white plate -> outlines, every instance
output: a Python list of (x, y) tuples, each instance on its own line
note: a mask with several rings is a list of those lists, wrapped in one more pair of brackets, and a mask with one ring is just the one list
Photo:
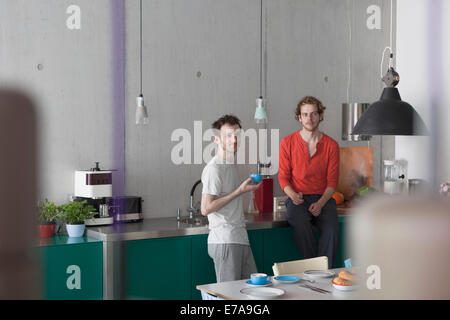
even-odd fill
[(315, 278), (325, 278), (334, 277), (335, 275), (336, 274), (332, 271), (326, 270), (308, 270), (303, 273), (303, 274), (310, 277)]
[(264, 287), (271, 286), (272, 284), (272, 282), (268, 280), (266, 283), (262, 284), (254, 284), (250, 281), (252, 280), (249, 280), (245, 282), (246, 284), (251, 286), (254, 287)]
[(274, 299), (279, 297), (285, 294), (285, 291), (281, 289), (276, 288), (260, 287), (253, 287), (251, 288), (244, 288), (239, 291), (243, 294), (246, 295), (252, 299), (264, 300), (265, 299)]

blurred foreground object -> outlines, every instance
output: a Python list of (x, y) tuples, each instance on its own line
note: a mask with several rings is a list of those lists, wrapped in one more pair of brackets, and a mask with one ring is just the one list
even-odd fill
[(350, 231), (350, 251), (353, 258), (353, 265), (359, 269), (358, 275), (359, 291), (362, 299), (450, 299), (450, 235), (448, 231), (450, 226), (450, 200), (440, 197), (433, 198), (423, 195), (417, 195), (413, 197), (404, 196), (400, 197), (377, 196), (370, 199), (361, 207), (356, 208), (351, 220)]
[(439, 193), (444, 196), (446, 196), (450, 194), (450, 183), (442, 183), (440, 186)]
[(0, 299), (37, 299), (37, 277), (38, 273), (33, 254), (36, 250), (34, 245), (36, 240), (35, 214), (36, 200), (36, 117), (34, 107), (30, 100), (20, 93), (0, 89), (0, 147), (2, 151), (0, 166), (2, 173), (0, 180), (0, 268)]

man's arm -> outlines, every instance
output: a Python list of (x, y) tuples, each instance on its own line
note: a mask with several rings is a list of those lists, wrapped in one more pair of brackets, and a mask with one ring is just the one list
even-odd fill
[(218, 197), (214, 195), (208, 194), (202, 194), (201, 207), (201, 212), (204, 217), (211, 213), (216, 212), (225, 206), (237, 197), (244, 193), (253, 191), (259, 188), (262, 182), (255, 184), (251, 183), (252, 178), (249, 178), (243, 182), (237, 189), (230, 193), (222, 197)]
[(335, 189), (331, 187), (327, 187), (325, 191), (319, 200), (311, 205), (309, 208), (309, 210), (314, 216), (318, 216), (321, 212), (321, 210), (325, 205), (328, 201), (333, 195), (335, 191)]
[(297, 193), (295, 191), (290, 185), (287, 185), (283, 190), (288, 197), (292, 200), (295, 205), (298, 205), (304, 202), (303, 195), (301, 192)]
[(280, 144), (279, 157), (279, 168), (278, 177), (279, 183), (282, 189), (289, 198), (291, 198), (294, 204), (298, 205), (304, 202), (303, 198), (303, 194), (295, 192), (295, 191), (291, 185), (292, 171), (290, 153), (288, 150), (287, 141), (286, 139), (283, 139)]

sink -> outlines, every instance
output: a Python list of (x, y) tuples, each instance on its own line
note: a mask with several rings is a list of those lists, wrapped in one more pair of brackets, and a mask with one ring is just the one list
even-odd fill
[(201, 226), (208, 225), (208, 218), (204, 216), (199, 216), (197, 217), (190, 218), (188, 217), (182, 218), (178, 221), (181, 223), (184, 223), (190, 225)]

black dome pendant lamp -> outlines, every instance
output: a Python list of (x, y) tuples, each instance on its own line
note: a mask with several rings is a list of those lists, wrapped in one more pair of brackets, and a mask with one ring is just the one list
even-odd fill
[(412, 106), (406, 102), (402, 101), (398, 90), (395, 86), (399, 83), (399, 75), (391, 66), (382, 80), (387, 85), (383, 90), (380, 100), (375, 102), (369, 106), (368, 110), (364, 112), (354, 128), (352, 134), (359, 135), (428, 135), (428, 131), (425, 124), (420, 116)]
[[(396, 87), (400, 79), (399, 74), (394, 70), (393, 65), (392, 40), (392, 23), (393, 1), (391, 0), (390, 33), (390, 46), (385, 48), (390, 50), (389, 67), (387, 73), (383, 76), (381, 72), (382, 80), (386, 85), (379, 100), (371, 104), (367, 110), (363, 113), (353, 129), (352, 135), (403, 135), (407, 136), (412, 135), (428, 135), (428, 130), (424, 122), (414, 108), (409, 104), (401, 100), (399, 92)], [(383, 65), (383, 58), (380, 64)]]

